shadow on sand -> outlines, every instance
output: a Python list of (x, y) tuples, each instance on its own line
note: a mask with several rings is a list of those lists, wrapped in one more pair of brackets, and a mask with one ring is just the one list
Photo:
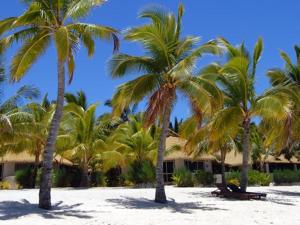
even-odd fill
[(269, 189), (270, 193), (278, 195), (280, 195), (292, 197), (299, 197), (300, 199), (300, 192), (285, 191), (279, 190), (270, 189), (270, 191)]
[(212, 204), (201, 204), (200, 202), (182, 203), (175, 202), (175, 200), (173, 199), (169, 199), (167, 204), (162, 204), (156, 203), (152, 200), (144, 198), (139, 198), (139, 199), (122, 196), (121, 198), (112, 199), (108, 199), (105, 201), (116, 204), (122, 208), (135, 209), (169, 209), (174, 213), (192, 213), (192, 210), (203, 210), (207, 211), (218, 210), (228, 210), (226, 209), (219, 208)]
[(51, 210), (45, 210), (38, 208), (38, 204), (31, 204), (28, 200), (24, 199), (19, 202), (17, 201), (6, 201), (0, 202), (0, 220), (5, 220), (16, 219), (16, 218), (28, 215), (36, 214), (47, 219), (59, 219), (63, 216), (80, 218), (87, 219), (92, 218), (91, 216), (87, 215), (87, 213), (91, 213), (91, 211), (86, 211), (78, 210), (75, 208), (83, 204), (65, 205), (64, 206), (62, 201), (61, 201), (53, 205)]

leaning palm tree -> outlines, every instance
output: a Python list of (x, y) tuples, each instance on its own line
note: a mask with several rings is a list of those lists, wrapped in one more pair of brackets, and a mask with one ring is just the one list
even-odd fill
[(110, 73), (113, 78), (123, 77), (124, 75), (128, 75), (132, 72), (136, 72), (140, 73), (140, 77), (125, 83), (118, 88), (112, 100), (114, 108), (114, 113), (120, 115), (124, 108), (129, 105), (137, 103), (148, 96), (148, 104), (145, 115), (145, 126), (149, 125), (160, 119), (161, 131), (158, 149), (156, 172), (156, 188), (155, 201), (161, 203), (166, 203), (166, 196), (164, 187), (163, 172), (163, 159), (171, 112), (177, 98), (177, 93), (182, 93), (190, 98), (194, 107), (208, 110), (216, 106), (210, 103), (215, 100), (208, 90), (217, 89), (212, 83), (199, 77), (192, 76), (192, 72), (196, 64), (197, 59), (206, 53), (212, 53), (217, 54), (221, 51), (213, 40), (197, 47), (200, 38), (190, 36), (182, 37), (182, 19), (184, 8), (180, 4), (177, 17), (173, 13), (167, 12), (159, 7), (149, 8), (144, 10), (140, 13), (140, 17), (150, 19), (150, 23), (127, 30), (125, 34), (125, 39), (133, 42), (137, 42), (141, 44), (147, 53), (143, 56), (134, 56), (126, 54), (118, 54), (113, 57), (110, 62)]
[[(224, 65), (214, 64), (208, 66), (201, 71), (202, 76), (208, 79), (215, 80), (217, 84), (221, 89), (224, 95), (225, 103), (224, 108), (218, 112), (215, 116), (211, 131), (211, 140), (221, 140), (227, 133), (236, 134), (242, 128), (241, 144), (243, 153), (241, 180), (241, 190), (246, 191), (248, 180), (248, 175), (249, 153), (251, 149), (250, 140), (250, 125), (253, 117), (258, 116), (265, 120), (273, 121), (275, 120), (282, 121), (286, 119), (290, 112), (292, 103), (285, 87), (279, 87), (275, 89), (267, 90), (263, 95), (259, 96), (255, 95), (254, 85), (257, 65), (261, 56), (263, 47), (263, 43), (260, 38), (255, 45), (253, 56), (248, 53), (243, 44), (237, 48), (224, 39), (219, 40), (226, 48), (228, 52), (228, 60)], [(232, 134), (230, 138), (235, 138)]]
[(26, 0), (28, 6), (27, 10), (21, 15), (17, 17), (11, 17), (0, 21), (0, 35), (7, 33), (13, 33), (8, 35), (0, 40), (0, 50), (3, 51), (17, 41), (23, 44), (12, 60), (10, 73), (12, 81), (19, 81), (36, 61), (45, 51), (49, 47), (52, 39), (54, 41), (57, 52), (58, 86), (58, 91), (56, 103), (56, 109), (51, 126), (44, 155), (43, 167), (41, 180), (39, 206), (40, 208), (49, 209), (51, 206), (51, 198), (50, 194), (51, 188), (51, 181), (52, 161), (56, 138), (60, 120), (62, 115), (64, 101), (65, 79), (65, 66), (67, 65), (69, 73), (69, 84), (72, 80), (75, 67), (74, 56), (75, 51), (79, 48), (79, 43), (82, 42), (83, 46), (87, 48), (89, 57), (93, 55), (95, 45), (94, 38), (105, 39), (113, 39), (114, 43), (114, 49), (118, 49), (118, 40), (115, 30), (111, 28), (92, 24), (77, 22), (81, 18), (86, 17), (90, 10), (94, 7), (100, 5), (106, 1), (102, 0)]

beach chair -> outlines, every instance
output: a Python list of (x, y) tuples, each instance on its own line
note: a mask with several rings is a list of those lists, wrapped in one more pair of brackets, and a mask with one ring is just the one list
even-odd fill
[(227, 186), (232, 192), (237, 193), (246, 193), (251, 196), (252, 199), (259, 199), (264, 198), (268, 195), (265, 193), (249, 192), (243, 192), (240, 188), (240, 187), (234, 184), (230, 183)]
[(248, 200), (253, 199), (258, 200), (262, 198), (262, 197), (266, 197), (266, 194), (264, 193), (246, 192), (242, 192), (240, 188), (238, 186), (231, 184), (225, 186), (222, 184), (216, 184), (217, 190), (211, 192), (212, 195), (214, 196), (228, 198), (233, 199), (244, 200)]

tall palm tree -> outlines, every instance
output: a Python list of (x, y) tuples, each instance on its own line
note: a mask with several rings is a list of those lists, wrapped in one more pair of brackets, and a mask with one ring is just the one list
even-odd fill
[(254, 85), (257, 65), (261, 56), (263, 48), (263, 43), (260, 38), (255, 45), (254, 51), (252, 57), (247, 51), (244, 44), (237, 47), (234, 46), (224, 39), (219, 40), (226, 47), (228, 54), (228, 61), (223, 65), (213, 64), (205, 68), (201, 71), (202, 76), (208, 79), (215, 80), (217, 84), (223, 92), (225, 101), (225, 107), (216, 114), (213, 123), (211, 137), (214, 140), (219, 140), (230, 131), (232, 138), (236, 138), (231, 134), (237, 134), (242, 127), (242, 134), (241, 143), (243, 154), (241, 181), (241, 190), (246, 191), (248, 180), (248, 175), (249, 153), (251, 149), (250, 140), (250, 127), (253, 117), (258, 116), (263, 119), (283, 121), (290, 113), (291, 102), (288, 95), (285, 91), (285, 87), (267, 90), (262, 96), (256, 96)]
[(114, 113), (120, 115), (124, 108), (131, 104), (137, 103), (148, 96), (148, 104), (145, 115), (145, 119), (146, 125), (152, 124), (155, 120), (159, 118), (161, 123), (161, 131), (158, 149), (156, 169), (156, 188), (155, 201), (161, 203), (167, 203), (164, 186), (163, 173), (163, 159), (171, 112), (177, 98), (177, 93), (182, 93), (190, 98), (195, 108), (201, 108), (209, 109), (215, 105), (211, 104), (214, 98), (204, 89), (216, 89), (212, 83), (199, 77), (192, 76), (192, 71), (196, 64), (197, 59), (206, 53), (212, 53), (217, 54), (221, 51), (213, 40), (197, 47), (200, 38), (191, 36), (182, 37), (182, 18), (184, 10), (183, 4), (178, 7), (178, 13), (177, 17), (172, 13), (166, 11), (159, 7), (153, 7), (143, 10), (140, 14), (140, 18), (146, 18), (151, 21), (147, 24), (129, 29), (125, 34), (125, 39), (133, 42), (137, 42), (141, 44), (147, 53), (143, 56), (134, 56), (126, 54), (118, 54), (113, 57), (110, 62), (110, 73), (113, 78), (122, 77), (136, 71), (141, 75), (135, 79), (125, 83), (119, 87), (114, 96), (112, 102), (114, 106)]
[(45, 51), (49, 47), (52, 39), (55, 44), (57, 52), (58, 88), (56, 110), (52, 122), (44, 154), (43, 166), (39, 197), (39, 207), (45, 209), (51, 208), (51, 198), (50, 194), (51, 188), (51, 180), (52, 162), (55, 143), (63, 108), (64, 101), (65, 79), (65, 65), (67, 65), (69, 73), (69, 84), (72, 80), (75, 67), (74, 56), (75, 51), (79, 48), (80, 41), (88, 51), (88, 55), (93, 56), (95, 45), (94, 38), (105, 39), (113, 39), (114, 43), (114, 49), (118, 49), (118, 40), (115, 30), (111, 28), (92, 24), (78, 22), (79, 19), (86, 17), (91, 9), (105, 2), (104, 0), (26, 0), (28, 8), (23, 14), (17, 17), (10, 17), (0, 21), (0, 35), (9, 32), (13, 32), (0, 40), (0, 49), (3, 50), (9, 47), (14, 43), (18, 41), (23, 44), (12, 60), (10, 73), (12, 81), (19, 81), (36, 61)]

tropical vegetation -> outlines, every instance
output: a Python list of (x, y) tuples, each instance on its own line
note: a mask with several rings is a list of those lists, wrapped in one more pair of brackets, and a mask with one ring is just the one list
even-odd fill
[[(180, 4), (176, 13), (170, 12), (160, 7), (147, 7), (138, 16), (146, 20), (144, 24), (128, 29), (123, 34), (125, 41), (141, 44), (141, 54), (137, 55), (117, 52), (119, 45), (118, 31), (109, 27), (80, 22), (94, 7), (102, 5), (105, 1), (99, 0), (25, 0), (26, 10), (21, 16), (7, 18), (0, 21), (0, 156), (10, 153), (26, 152), (35, 158), (33, 167), (23, 168), (16, 173), (16, 179), (21, 186), (32, 188), (40, 185), (39, 200), (39, 207), (45, 209), (51, 208), (51, 186), (61, 187), (70, 186), (78, 187), (131, 185), (139, 187), (156, 185), (155, 201), (159, 203), (167, 203), (164, 182), (163, 157), (175, 151), (181, 151), (195, 159), (203, 154), (212, 154), (218, 158), (221, 163), (222, 184), (235, 183), (245, 192), (248, 185), (269, 185), (271, 177), (264, 168), (264, 160), (268, 155), (277, 156), (283, 153), (288, 160), (294, 157), (300, 158), (300, 122), (299, 118), (300, 96), (300, 48), (295, 45), (296, 63), (284, 52), (279, 53), (285, 62), (285, 67), (272, 69), (267, 72), (271, 86), (261, 94), (256, 94), (255, 85), (259, 61), (263, 59), (263, 39), (259, 38), (251, 52), (244, 43), (235, 45), (220, 37), (202, 44), (198, 36), (184, 36), (183, 25), (184, 6)], [(115, 53), (108, 62), (109, 73), (112, 78), (121, 78), (133, 75), (134, 79), (121, 83), (110, 100), (90, 103), (84, 91), (73, 93), (65, 93), (65, 69), (70, 84), (74, 76), (75, 64), (74, 55), (80, 44), (87, 49), (89, 57), (95, 53), (95, 43), (96, 39), (113, 41)], [(57, 98), (53, 101), (49, 100), (47, 94), (39, 101), (40, 92), (35, 86), (27, 85), (23, 86), (12, 96), (8, 97), (5, 93), (8, 72), (11, 81), (20, 81), (37, 60), (51, 45), (51, 41), (55, 44), (58, 82)], [(186, 168), (180, 168), (173, 173), (172, 180), (176, 186), (208, 186), (213, 184), (214, 178), (212, 173), (199, 170), (192, 172)], [(225, 161), (227, 154), (232, 151), (240, 152), (243, 156), (241, 171), (231, 171), (226, 174)], [(191, 115), (181, 120), (175, 118), (172, 124), (172, 111), (177, 101), (182, 98), (187, 100), (191, 110)], [(274, 170), (274, 180), (277, 183), (299, 182), (299, 172)], [(21, 46), (12, 58), (10, 65), (10, 71), (6, 71), (4, 60), (5, 52), (17, 43)], [(184, 147), (174, 146), (166, 150), (166, 139), (171, 136), (186, 140)], [(59, 164), (53, 170), (53, 160), (54, 156), (59, 156), (75, 164), (71, 169)], [(198, 62), (204, 55), (213, 55), (214, 60), (201, 68), (197, 68)], [(106, 105), (111, 110), (99, 115), (97, 108)], [(250, 160), (258, 164), (259, 171), (249, 169)], [(0, 189), (5, 189), (10, 186), (5, 181), (0, 183)], [(140, 102), (146, 103), (146, 109), (138, 107)]]

